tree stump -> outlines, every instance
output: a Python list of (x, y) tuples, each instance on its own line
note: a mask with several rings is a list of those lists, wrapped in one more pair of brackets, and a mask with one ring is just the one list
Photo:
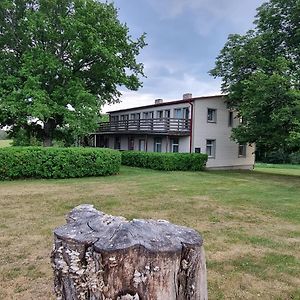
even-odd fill
[(57, 299), (76, 300), (86, 299), (97, 300), (201, 300), (207, 299), (207, 283), (205, 257), (202, 239), (196, 231), (186, 227), (178, 226), (162, 220), (135, 220), (129, 221), (124, 218), (107, 215), (94, 209), (92, 205), (82, 205), (73, 209), (67, 217), (67, 224), (54, 230), (55, 241), (51, 258), (54, 271), (54, 283)]

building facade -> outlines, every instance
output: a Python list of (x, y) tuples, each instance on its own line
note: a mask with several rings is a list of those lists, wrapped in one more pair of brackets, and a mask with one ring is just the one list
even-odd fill
[(208, 157), (207, 168), (214, 169), (252, 169), (254, 165), (254, 146), (245, 144), (241, 145), (234, 142), (230, 139), (232, 128), (239, 125), (240, 120), (237, 116), (237, 113), (228, 109), (224, 97), (220, 95), (216, 96), (198, 97), (193, 98), (191, 94), (185, 94), (182, 100), (168, 102), (164, 102), (160, 99), (155, 100), (155, 104), (151, 105), (109, 112), (109, 122), (100, 123), (99, 130), (91, 135), (92, 145), (96, 147), (104, 147), (122, 150), (131, 150), (153, 152), (170, 152), (207, 153)]

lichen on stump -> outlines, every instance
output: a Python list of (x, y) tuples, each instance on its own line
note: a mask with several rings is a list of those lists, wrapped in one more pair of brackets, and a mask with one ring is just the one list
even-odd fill
[(66, 300), (81, 300), (85, 299), (98, 300), (207, 300), (207, 286), (205, 256), (203, 246), (203, 240), (195, 230), (186, 227), (178, 226), (162, 220), (157, 221), (151, 220), (135, 220), (129, 221), (124, 218), (107, 215), (94, 209), (92, 205), (82, 205), (73, 209), (67, 216), (67, 224), (54, 230), (54, 247), (51, 258), (54, 271), (54, 288), (57, 299)]

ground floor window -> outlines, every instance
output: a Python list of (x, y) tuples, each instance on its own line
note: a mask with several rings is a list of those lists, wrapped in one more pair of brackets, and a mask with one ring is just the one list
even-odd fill
[(140, 139), (139, 142), (139, 151), (146, 151), (145, 139), (144, 141), (144, 139)]
[(154, 152), (162, 152), (162, 139), (160, 138), (155, 138), (154, 141)]
[(134, 138), (133, 137), (129, 137), (128, 140), (128, 150), (134, 150)]
[(215, 158), (216, 150), (216, 140), (213, 140), (209, 139), (207, 140), (206, 141), (206, 154), (207, 154), (209, 158)]
[(171, 148), (170, 151), (173, 152), (179, 152), (179, 140), (178, 138), (175, 138), (171, 139), (171, 146), (170, 144)]
[(241, 157), (246, 157), (246, 144), (239, 144), (238, 152), (238, 156)]
[(114, 149), (119, 150), (121, 149), (121, 141), (120, 137), (115, 137), (114, 144)]

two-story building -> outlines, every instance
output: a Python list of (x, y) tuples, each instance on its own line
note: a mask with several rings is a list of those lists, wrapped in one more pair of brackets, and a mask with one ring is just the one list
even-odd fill
[(191, 94), (184, 94), (183, 99), (175, 101), (165, 102), (161, 99), (157, 99), (153, 105), (137, 107), (109, 112), (109, 122), (105, 122), (100, 124), (98, 131), (92, 134), (93, 147), (104, 147), (122, 150), (131, 150), (153, 152), (186, 152), (207, 153), (209, 158), (207, 164), (207, 168), (218, 169), (234, 168), (239, 169), (252, 169), (254, 165), (254, 147), (250, 145), (235, 143), (231, 138), (231, 132), (232, 128), (238, 126), (240, 120), (237, 116), (237, 112), (228, 110), (224, 96), (220, 95), (215, 96), (195, 97), (193, 98)]

